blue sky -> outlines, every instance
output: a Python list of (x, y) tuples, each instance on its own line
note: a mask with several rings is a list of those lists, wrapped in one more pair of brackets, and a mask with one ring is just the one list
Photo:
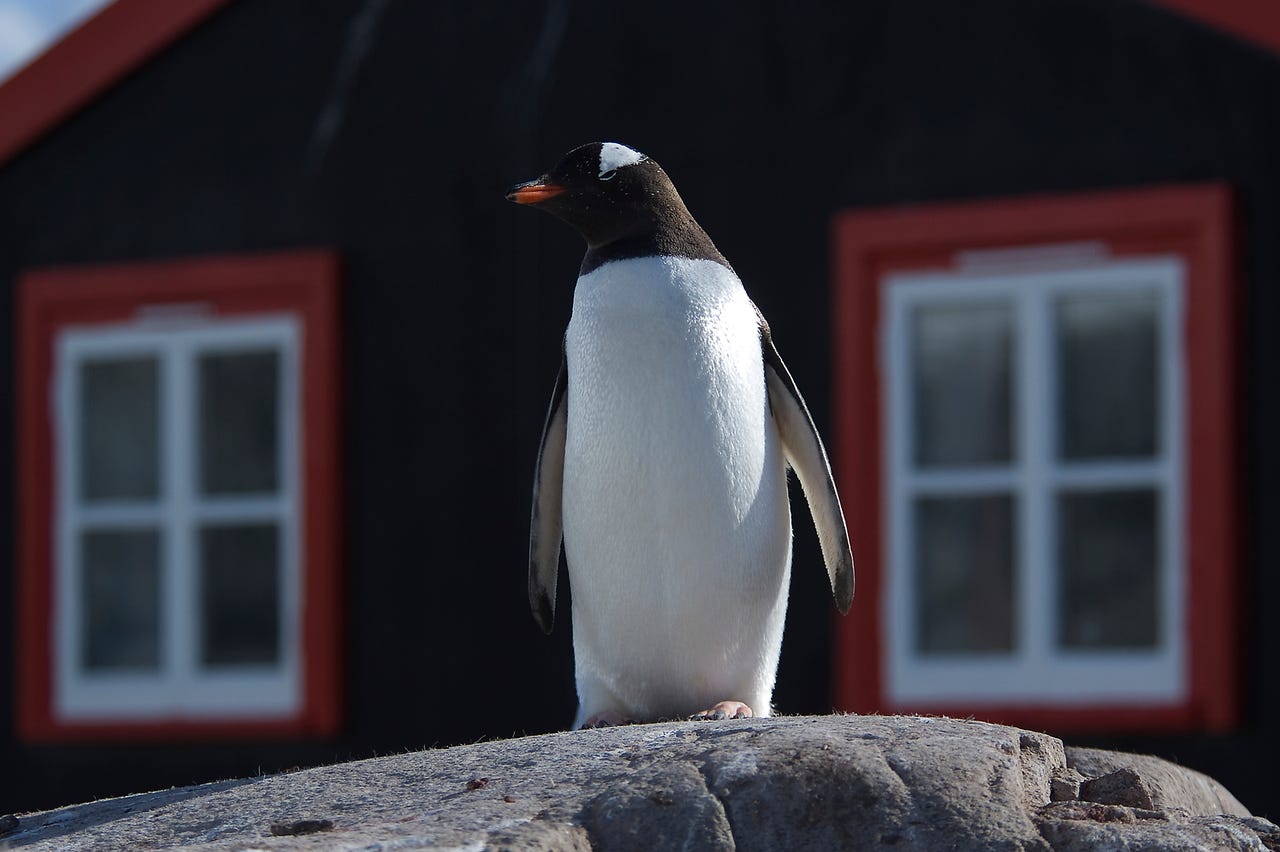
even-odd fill
[(0, 81), (7, 78), (37, 56), (46, 46), (100, 7), (106, 5), (111, 0), (0, 0)]

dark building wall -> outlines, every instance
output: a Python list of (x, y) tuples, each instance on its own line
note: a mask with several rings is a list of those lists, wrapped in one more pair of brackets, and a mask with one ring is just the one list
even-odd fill
[[(1278, 459), (1266, 436), (1277, 433), (1278, 339), (1266, 329), (1277, 313), (1280, 216), (1280, 60), (1142, 4), (1097, 0), (828, 3), (768, 3), (496, 4), (259, 0), (230, 6), (0, 170), (0, 399), (13, 399), (13, 281), (27, 267), (322, 245), (338, 248), (344, 261), (347, 708), (345, 734), (331, 743), (28, 747), (0, 733), (0, 810), (22, 810), (153, 787), (566, 726), (574, 704), (567, 618), (549, 640), (538, 633), (524, 603), (528, 500), (536, 448), (582, 246), (563, 225), (501, 201), (506, 185), (540, 173), (574, 145), (599, 138), (625, 141), (660, 160), (763, 310), (821, 428), (829, 424), (829, 222), (847, 207), (1218, 179), (1238, 188), (1248, 308), (1242, 329), (1245, 481), (1252, 523), (1245, 575), (1246, 721), (1232, 737), (1128, 737), (1094, 742), (1161, 753), (1216, 775), (1257, 811), (1279, 808), (1257, 754), (1280, 752), (1280, 686), (1280, 629), (1262, 616), (1280, 597), (1275, 576)], [(782, 713), (829, 710), (830, 598), (811, 526), (798, 495), (795, 576), (776, 704)], [(0, 490), (0, 541), (12, 541), (16, 495), (8, 478)], [(0, 632), (0, 681), (13, 683), (12, 631)], [(0, 459), (13, 447), (12, 418), (0, 418)], [(13, 612), (12, 582), (0, 582), (0, 612)], [(13, 731), (12, 703), (1, 703), (0, 732)]]

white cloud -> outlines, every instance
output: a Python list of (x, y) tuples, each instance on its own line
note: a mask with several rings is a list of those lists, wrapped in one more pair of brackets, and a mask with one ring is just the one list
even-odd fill
[(37, 56), (47, 45), (110, 0), (0, 0), (0, 81), (4, 80)]
[(27, 62), (43, 45), (47, 26), (26, 8), (13, 3), (0, 4), (0, 78), (7, 77), (9, 73)]

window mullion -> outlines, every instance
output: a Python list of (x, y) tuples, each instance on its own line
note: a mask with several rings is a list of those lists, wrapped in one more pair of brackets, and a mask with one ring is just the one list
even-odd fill
[(1163, 580), (1159, 604), (1162, 622), (1158, 640), (1174, 661), (1174, 666), (1181, 671), (1185, 662), (1187, 581), (1183, 531), (1189, 527), (1184, 505), (1186, 476), (1184, 466), (1186, 457), (1185, 440), (1184, 399), (1186, 375), (1184, 364), (1184, 294), (1186, 267), (1178, 262), (1169, 272), (1168, 282), (1162, 290), (1159, 372), (1161, 430), (1158, 460), (1162, 497), (1157, 537), (1160, 559), (1158, 571)]
[[(300, 456), (303, 450), (299, 419), (301, 404), (298, 382), (301, 374), (298, 351), (298, 330), (291, 325), (281, 347), (278, 405), (280, 485), (278, 498), (284, 508), (281, 519), (279, 566), (282, 593), (280, 597), (281, 652), (280, 659), (282, 670), (288, 673), (297, 673), (300, 655), (299, 627), (304, 604), (300, 568), (302, 558), (297, 507), (300, 490)], [(292, 689), (296, 690), (300, 680), (295, 677)]]
[(164, 631), (168, 656), (166, 669), (176, 707), (182, 707), (185, 695), (189, 695), (196, 671), (196, 639), (199, 629), (200, 610), (198, 606), (192, 508), (193, 483), (192, 478), (194, 431), (196, 424), (194, 388), (195, 376), (192, 346), (180, 336), (173, 336), (164, 350), (165, 383), (164, 426), (162, 437), (164, 447), (166, 499), (170, 508), (165, 531), (167, 561), (165, 626)]
[(76, 485), (80, 462), (77, 437), (80, 416), (78, 401), (78, 355), (63, 337), (58, 344), (57, 372), (55, 395), (51, 402), (58, 427), (57, 468), (57, 512), (54, 586), (58, 610), (56, 647), (59, 694), (64, 702), (72, 691), (72, 685), (79, 681), (85, 615), (82, 609), (81, 575), (76, 554), (80, 522), (79, 503)]
[(1051, 603), (1054, 599), (1054, 539), (1051, 518), (1052, 501), (1051, 482), (1053, 445), (1055, 440), (1054, 361), (1051, 320), (1044, 287), (1028, 285), (1015, 289), (1021, 333), (1016, 338), (1017, 405), (1019, 428), (1017, 444), (1021, 481), (1017, 499), (1019, 510), (1018, 553), (1018, 629), (1020, 658), (1028, 673), (1046, 672), (1052, 656), (1052, 637), (1056, 628), (1056, 613)]
[(883, 326), (890, 330), (883, 340), (886, 350), (881, 359), (881, 365), (894, 364), (897, 369), (882, 372), (888, 394), (886, 434), (890, 436), (885, 480), (889, 505), (887, 533), (891, 566), (888, 572), (886, 622), (891, 633), (889, 644), (895, 651), (889, 655), (893, 665), (900, 665), (915, 654), (916, 618), (915, 598), (919, 593), (914, 574), (914, 524), (911, 511), (914, 493), (909, 486), (910, 457), (908, 387), (913, 361), (907, 328), (907, 316), (910, 304), (894, 287), (887, 290), (887, 320)]

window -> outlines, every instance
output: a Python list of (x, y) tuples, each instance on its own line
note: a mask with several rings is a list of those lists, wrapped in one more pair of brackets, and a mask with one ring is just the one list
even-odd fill
[(289, 318), (217, 321), (198, 317), (186, 322), (163, 321), (154, 329), (144, 320), (100, 328), (64, 330), (57, 345), (58, 520), (57, 550), (58, 712), (63, 717), (221, 713), (228, 709), (297, 712), (297, 598), (297, 322)]
[(1183, 689), (1179, 546), (1181, 522), (1181, 369), (1173, 341), (1180, 317), (1181, 265), (1174, 258), (1096, 263), (1046, 272), (962, 270), (889, 276), (885, 284), (889, 404), (886, 408), (889, 562), (887, 695), (896, 702), (1078, 701), (1114, 697), (1175, 698)]
[(1226, 255), (1226, 194), (1218, 188), (1194, 188), (848, 214), (837, 227), (837, 461), (859, 566), (859, 607), (838, 627), (836, 693), (843, 709), (949, 713), (1042, 727), (1116, 729), (1130, 727), (1223, 728), (1234, 721), (1233, 580), (1236, 571), (1230, 267)]
[(23, 341), (20, 373), (24, 458), (21, 578), (20, 722), (27, 738), (222, 732), (324, 734), (336, 728), (336, 436), (333, 260), (321, 252), (31, 273), (22, 281)]

